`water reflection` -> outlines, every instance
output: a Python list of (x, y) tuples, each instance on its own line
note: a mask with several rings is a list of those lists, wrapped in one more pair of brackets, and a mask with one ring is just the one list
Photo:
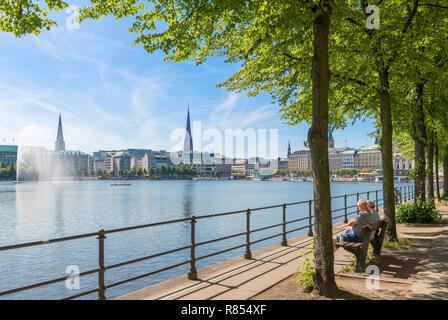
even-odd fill
[(60, 187), (55, 187), (53, 191), (54, 198), (53, 199), (54, 203), (55, 221), (55, 225), (57, 234), (62, 237), (64, 233), (64, 221), (63, 206), (64, 200), (63, 196), (64, 194)]
[(194, 192), (195, 184), (193, 181), (189, 181), (184, 185), (183, 190), (183, 202), (182, 200), (183, 208), (183, 214), (185, 218), (190, 218), (193, 214), (194, 211), (193, 206), (193, 196)]
[(64, 218), (64, 208), (67, 204), (64, 198), (68, 195), (64, 191), (65, 183), (39, 182), (41, 183), (33, 184), (24, 183), (16, 186), (16, 199), (15, 203), (16, 211), (16, 234), (19, 239), (34, 239), (42, 237), (47, 238), (50, 236), (62, 235), (65, 223)]

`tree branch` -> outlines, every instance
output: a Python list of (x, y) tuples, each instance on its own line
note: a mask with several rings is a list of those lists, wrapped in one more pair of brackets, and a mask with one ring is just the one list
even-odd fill
[(366, 83), (358, 79), (352, 78), (348, 76), (341, 74), (337, 74), (330, 72), (330, 78), (331, 76), (335, 77), (352, 82), (361, 86), (372, 88), (378, 91), (377, 88), (373, 87), (372, 87)]
[(448, 6), (444, 6), (436, 4), (422, 3), (424, 4), (419, 4), (419, 6), (429, 6), (439, 8), (448, 9)]
[[(412, 9), (404, 26), (402, 32), (402, 37), (401, 35), (400, 44), (403, 40), (404, 34), (407, 32), (417, 11), (419, 4), (419, 0), (414, 0), (414, 4)], [(388, 60), (386, 66), (388, 70), (390, 66), (396, 57), (398, 52), (398, 48), (395, 48), (395, 49), (392, 53), (391, 57)]]

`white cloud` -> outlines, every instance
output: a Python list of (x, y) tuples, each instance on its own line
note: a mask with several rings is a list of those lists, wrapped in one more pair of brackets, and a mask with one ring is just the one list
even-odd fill
[(227, 95), (224, 101), (215, 108), (210, 117), (211, 127), (219, 129), (240, 128), (245, 128), (263, 125), (263, 121), (277, 117), (275, 106), (271, 105), (265, 105), (252, 110), (247, 107), (247, 98), (242, 95), (231, 92), (231, 93)]

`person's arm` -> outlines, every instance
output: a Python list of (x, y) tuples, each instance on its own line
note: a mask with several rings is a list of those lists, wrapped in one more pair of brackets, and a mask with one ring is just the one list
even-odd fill
[(355, 226), (357, 223), (355, 219), (351, 219), (348, 223), (347, 225), (350, 226)]

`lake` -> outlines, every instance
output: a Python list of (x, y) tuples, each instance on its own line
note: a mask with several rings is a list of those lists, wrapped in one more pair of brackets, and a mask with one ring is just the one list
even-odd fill
[[(131, 186), (110, 186), (117, 181), (89, 181), (22, 183), (0, 182), (0, 246), (50, 239), (144, 224), (203, 215), (261, 207), (313, 199), (312, 182), (274, 181), (194, 181), (182, 180), (160, 181), (139, 181), (126, 181)], [(67, 266), (75, 266), (82, 272), (98, 267), (98, 240), (91, 237), (71, 241), (5, 251), (0, 251), (0, 292), (10, 289), (70, 275)], [(190, 222), (183, 222), (156, 227), (110, 234), (105, 241), (105, 266), (189, 245), (190, 241)], [(189, 259), (189, 249), (176, 253), (106, 271), (106, 285), (178, 263)], [(246, 229), (244, 213), (229, 216), (198, 220), (196, 227), (197, 242), (214, 239), (242, 232)], [(97, 273), (80, 278), (80, 289), (67, 289), (64, 281), (51, 285), (5, 296), (0, 299), (59, 299), (92, 289), (97, 288)], [(106, 298), (113, 298), (168, 279), (187, 273), (189, 264), (106, 290)], [(282, 223), (282, 208), (255, 211), (251, 216), (251, 229)], [(382, 189), (382, 183), (332, 183), (332, 192), (334, 196)], [(245, 243), (245, 235), (197, 248), (197, 257)], [(244, 254), (244, 247), (223, 254), (198, 261), (198, 269)], [(287, 207), (287, 221), (308, 216), (308, 204)], [(253, 240), (282, 232), (280, 227), (253, 234)], [(253, 245), (252, 250), (280, 242), (281, 236)], [(343, 198), (333, 200), (333, 209), (343, 208)], [(288, 225), (288, 231), (308, 223), (306, 221)], [(288, 235), (293, 237), (306, 233), (305, 229)], [(350, 197), (348, 206), (356, 204), (356, 197)], [(96, 299), (96, 293), (82, 298), (83, 299)], [(375, 200), (375, 193), (371, 193), (370, 198)], [(334, 215), (341, 215), (344, 211), (339, 211)]]

